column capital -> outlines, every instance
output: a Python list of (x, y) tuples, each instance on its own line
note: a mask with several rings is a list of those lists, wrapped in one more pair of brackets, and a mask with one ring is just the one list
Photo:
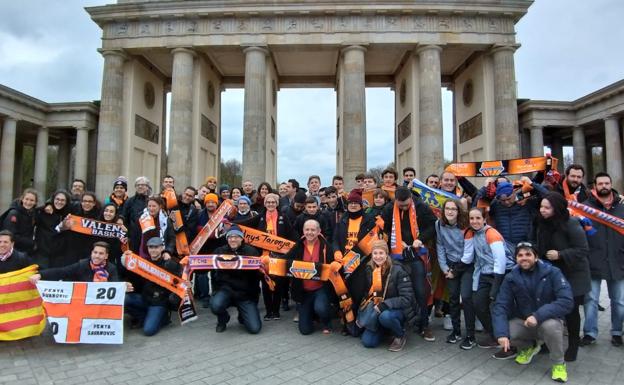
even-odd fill
[(615, 120), (617, 122), (619, 120), (619, 116), (614, 114), (610, 114), (603, 118), (603, 121), (608, 121)]
[(518, 44), (494, 44), (491, 48), (490, 50), (490, 54), (494, 54), (500, 52), (508, 51), (512, 53), (516, 53), (514, 52), (522, 45)]
[(17, 122), (18, 120), (17, 118), (7, 115), (8, 116), (4, 116), (3, 119), (4, 123), (8, 122), (9, 121)]
[(368, 44), (343, 44), (343, 47), (340, 52), (341, 54), (342, 55), (349, 51), (353, 50), (357, 50), (366, 53), (368, 49), (364, 46)]
[(97, 50), (102, 56), (106, 58), (108, 56), (118, 56), (122, 58), (124, 60), (128, 60), (128, 56), (123, 49), (105, 49), (101, 48)]
[(186, 46), (184, 47), (167, 47), (171, 49), (171, 54), (174, 55), (177, 53), (183, 53), (181, 52), (187, 53), (193, 56), (193, 57), (197, 56), (197, 52), (191, 47)]
[(243, 53), (246, 54), (249, 52), (260, 52), (264, 54), (265, 56), (269, 55), (270, 51), (268, 50), (267, 46), (263, 45), (240, 45), (243, 49)]
[(78, 131), (80, 130), (84, 130), (88, 131), (93, 129), (92, 127), (84, 126), (75, 126), (77, 127), (73, 127)]
[(431, 44), (427, 44), (425, 45), (418, 45), (415, 49), (415, 54), (419, 55), (423, 52), (430, 50), (434, 50), (438, 52), (442, 52), (443, 48), (441, 45)]
[(531, 126), (530, 125), (529, 130), (543, 130), (544, 128), (544, 126), (539, 125), (537, 126)]

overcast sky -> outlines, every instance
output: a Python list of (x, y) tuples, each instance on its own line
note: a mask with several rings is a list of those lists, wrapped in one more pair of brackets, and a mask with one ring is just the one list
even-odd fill
[[(554, 100), (572, 100), (624, 78), (624, 29), (621, 25), (624, 14), (624, 0), (573, 1), (569, 0), (537, 0), (517, 26), (517, 41), (523, 45), (515, 54), (519, 98)], [(0, 6), (0, 83), (48, 102), (96, 100), (100, 98), (103, 58), (95, 51), (100, 45), (101, 31), (84, 10), (84, 6), (108, 4), (113, 1), (41, 0), (1, 1)], [(311, 174), (320, 174), (325, 186), (335, 171), (335, 92), (331, 89), (283, 89), (278, 94), (278, 174), (280, 181), (293, 176), (304, 183)], [(371, 87), (366, 94), (367, 114), (367, 167), (383, 166), (393, 160), (394, 91)], [(222, 94), (222, 155), (225, 160), (232, 158), (242, 159), (243, 91), (229, 89)], [(452, 113), (451, 92), (442, 90), (445, 134), (444, 155), (449, 159), (453, 156), (450, 135)], [(315, 147), (300, 142), (303, 137), (314, 139)]]

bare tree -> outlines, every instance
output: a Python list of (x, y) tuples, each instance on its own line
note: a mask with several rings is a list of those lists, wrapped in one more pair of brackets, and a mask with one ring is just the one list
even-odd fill
[(242, 165), (240, 161), (234, 158), (223, 162), (221, 160), (220, 169), (220, 183), (227, 184), (231, 187), (238, 186), (242, 186)]

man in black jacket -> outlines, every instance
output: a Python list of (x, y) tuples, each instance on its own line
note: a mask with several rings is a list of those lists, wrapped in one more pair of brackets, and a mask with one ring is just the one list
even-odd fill
[[(600, 297), (600, 291), (602, 280), (606, 281), (611, 303), (611, 325), (612, 345), (619, 347), (623, 345), (622, 337), (624, 316), (624, 237), (614, 229), (593, 220), (593, 226), (597, 232), (593, 235), (587, 237), (590, 251), (589, 258), (592, 286), (591, 292), (585, 296), (584, 310), (585, 314), (585, 320), (583, 328), (584, 336), (581, 342), (581, 346), (595, 343), (598, 333), (598, 301)], [(620, 202), (618, 193), (612, 189), (611, 177), (607, 173), (601, 172), (594, 177), (594, 188), (591, 192), (588, 200), (583, 203), (587, 205), (619, 218), (624, 218), (624, 205)]]
[(29, 266), (33, 263), (27, 255), (14, 249), (14, 241), (13, 234), (7, 230), (2, 230), (0, 233), (0, 274), (6, 273), (19, 270)]
[[(144, 280), (140, 293), (131, 293), (126, 296), (125, 302), (126, 310), (137, 324), (143, 324), (143, 332), (145, 336), (154, 336), (162, 327), (171, 323), (169, 312), (169, 303), (170, 291), (148, 280)], [(147, 247), (151, 262), (157, 266), (174, 274), (179, 274), (179, 265), (169, 257), (167, 259), (168, 254), (163, 254), (165, 250), (163, 240), (159, 237), (152, 237), (147, 242)]]
[(139, 219), (147, 205), (147, 200), (151, 189), (149, 179), (144, 176), (140, 176), (135, 181), (135, 195), (129, 198), (124, 205), (121, 215), (128, 230), (129, 240), (129, 249), (138, 254), (139, 252), (141, 235), (141, 231), (139, 223)]
[[(260, 273), (256, 270), (223, 270), (214, 270), (213, 281), (213, 293), (210, 303), (211, 310), (217, 316), (218, 322), (215, 332), (220, 333), (225, 331), (230, 318), (227, 308), (231, 306), (236, 306), (238, 311), (238, 320), (250, 334), (256, 334), (260, 332), (262, 326), (258, 308), (258, 304), (260, 289)], [(213, 253), (218, 254), (241, 256), (257, 256), (258, 252), (255, 248), (243, 243), (243, 233), (239, 227), (234, 224), (226, 234), (227, 244), (216, 249)]]
[(382, 212), (382, 217), (384, 221), (384, 231), (387, 235), (392, 258), (398, 262), (401, 262), (410, 275), (418, 308), (419, 320), (416, 326), (416, 332), (420, 333), (426, 341), (432, 342), (436, 339), (429, 327), (429, 310), (427, 304), (427, 294), (425, 288), (427, 270), (419, 254), (424, 248), (424, 244), (433, 239), (435, 235), (435, 224), (436, 218), (430, 208), (419, 196), (412, 194), (410, 190), (403, 186), (396, 188), (394, 203), (386, 205)]

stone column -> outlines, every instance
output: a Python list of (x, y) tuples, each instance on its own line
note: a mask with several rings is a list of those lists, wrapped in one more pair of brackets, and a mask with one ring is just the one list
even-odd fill
[[(125, 55), (121, 50), (103, 50), (104, 64), (98, 131), (96, 194), (101, 197), (107, 196), (114, 180), (121, 173), (121, 160), (120, 151), (122, 147), (123, 107), (124, 102), (123, 97), (124, 67)], [(82, 176), (86, 178), (86, 163), (83, 169), (76, 156), (76, 164), (81, 168)], [(78, 169), (75, 169), (75, 177), (79, 178)]]
[(62, 134), (58, 147), (58, 160), (57, 189), (67, 189), (69, 186), (69, 176), (70, 154), (70, 147), (69, 140), (66, 134)]
[(436, 45), (429, 45), (418, 48), (416, 52), (419, 58), (419, 119), (420, 143), (419, 147), (420, 159), (419, 175), (416, 176), (422, 179), (433, 173), (439, 174), (444, 169), (443, 146), (442, 109), (441, 94), (441, 70), (440, 55), (442, 48)]
[[(75, 152), (74, 179), (80, 179), (86, 182), (87, 178), (88, 154), (88, 128), (84, 127), (77, 128)], [(110, 186), (108, 186), (108, 190), (110, 190)], [(99, 195), (102, 196), (107, 196), (105, 195)]]
[(593, 148), (591, 145), (587, 145), (586, 150), (586, 160), (587, 158), (586, 164), (587, 164), (585, 181), (588, 183), (593, 180), (594, 173), (593, 162)]
[[(169, 153), (167, 160), (167, 173), (175, 177), (177, 186), (191, 186), (191, 166), (192, 162), (191, 151), (193, 138), (192, 133), (193, 81), (194, 51), (187, 48), (176, 48), (172, 50), (173, 59), (170, 124)], [(159, 181), (154, 181), (154, 186), (158, 185)]]
[(244, 121), (243, 142), (243, 180), (251, 180), (255, 186), (265, 180), (266, 164), (266, 144), (267, 140), (266, 113), (267, 109), (266, 94), (266, 78), (267, 74), (266, 57), (270, 51), (262, 47), (252, 46), (244, 49), (245, 61)]
[(543, 127), (539, 126), (531, 127), (530, 130), (531, 154), (532, 157), (537, 157), (544, 156), (544, 146), (543, 131)]
[(22, 191), (23, 187), (23, 158), (24, 144), (18, 140), (15, 147), (15, 158), (13, 180), (13, 187), (12, 196), (16, 197), (20, 195)]
[(620, 192), (623, 191), (622, 166), (622, 149), (620, 139), (620, 131), (618, 117), (612, 115), (605, 118), (605, 128), (606, 172), (611, 176), (613, 188)]
[(342, 152), (343, 175), (346, 190), (354, 187), (356, 175), (366, 172), (366, 118), (365, 95), (365, 58), (366, 48), (358, 45), (347, 46), (342, 51), (342, 68), (341, 75), (343, 79), (343, 103), (342, 107), (343, 113), (343, 143)]
[(15, 150), (16, 144), (16, 132), (17, 120), (11, 117), (5, 117), (2, 132), (2, 139), (0, 151), (0, 212), (4, 212), (8, 207), (12, 200), (13, 187), (14, 181)]
[(558, 165), (557, 170), (562, 173), (563, 169), (563, 147), (561, 139), (558, 133), (555, 132), (552, 137), (551, 142), (551, 154), (554, 158), (558, 159)]
[(34, 187), (39, 193), (42, 198), (46, 197), (47, 175), (47, 167), (48, 147), (49, 131), (47, 127), (43, 126), (38, 129), (35, 151), (34, 180)]
[(494, 71), (494, 99), (495, 121), (496, 143), (496, 155), (497, 159), (511, 159), (519, 157), (519, 137), (515, 75), (514, 58), (515, 46), (499, 46), (493, 48), (492, 52)]
[(585, 174), (587, 174), (587, 169), (586, 144), (584, 131), (583, 127), (579, 126), (575, 126), (573, 129), (573, 159), (574, 163), (582, 166), (585, 170)]

